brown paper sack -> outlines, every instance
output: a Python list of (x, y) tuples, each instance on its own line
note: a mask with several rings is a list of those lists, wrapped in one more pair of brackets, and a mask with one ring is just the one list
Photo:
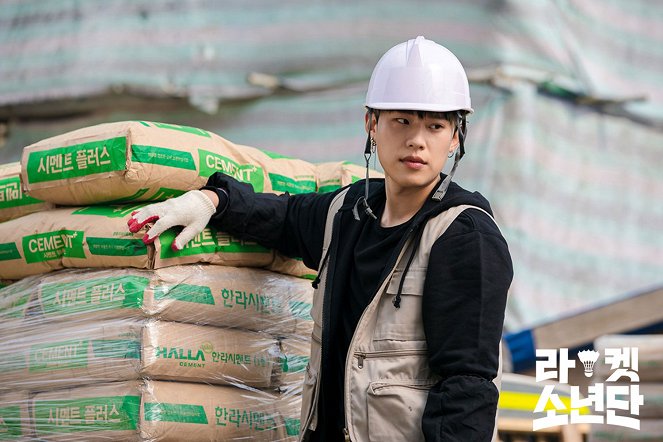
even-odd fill
[[(152, 271), (133, 269), (65, 269), (45, 275), (36, 275), (24, 278), (7, 287), (0, 289), (0, 337), (5, 329), (15, 333), (14, 327), (27, 326), (55, 321), (77, 322), (85, 320), (123, 318), (140, 318), (145, 316), (144, 301), (151, 299), (150, 282), (153, 275)], [(11, 327), (7, 326), (8, 321), (14, 322)]]
[(154, 299), (146, 302), (148, 312), (165, 320), (198, 323), (266, 332), (276, 336), (293, 334), (310, 335), (312, 324), (310, 313), (313, 291), (309, 281), (258, 269), (202, 265), (185, 265), (155, 270)]
[(100, 319), (129, 318), (140, 318), (146, 316), (144, 304), (151, 299), (151, 281), (154, 272), (147, 270), (116, 268), (118, 269), (66, 269), (46, 275), (28, 277), (20, 281), (22, 291), (31, 291), (35, 298), (29, 307), (30, 313), (28, 320), (32, 322), (39, 321), (76, 321)]
[(143, 347), (142, 351), (143, 367), (142, 374), (154, 379), (198, 382), (258, 387), (268, 387), (274, 384), (278, 375), (279, 348), (276, 341), (268, 335), (260, 333), (207, 326), (158, 321), (149, 321), (143, 330)]
[(155, 248), (153, 269), (183, 264), (202, 263), (209, 263), (218, 265), (262, 267), (271, 263), (273, 259), (273, 251), (252, 242), (239, 240), (227, 234), (208, 226), (188, 243), (179, 251), (172, 250), (172, 243), (181, 228), (172, 228), (160, 235), (157, 240), (153, 243)]
[[(329, 162), (325, 163), (316, 164), (316, 174), (318, 178), (318, 193), (323, 193), (332, 192), (366, 177), (366, 169), (362, 167), (349, 162)], [(369, 178), (384, 178), (384, 174), (369, 168)]]
[(95, 382), (104, 382), (137, 378), (140, 370), (140, 350), (141, 323), (133, 320), (115, 320), (113, 321), (73, 322), (69, 324), (53, 324), (47, 322), (38, 326), (21, 327), (14, 330), (13, 334), (6, 331), (3, 334), (4, 343), (0, 351), (0, 384), (13, 389), (28, 389), (33, 390), (59, 388)]
[(36, 394), (31, 401), (31, 413), (36, 433), (40, 440), (58, 442), (72, 441), (105, 442), (111, 440), (116, 442), (141, 441), (139, 430), (139, 420), (141, 404), (142, 384), (138, 381), (99, 384), (83, 387), (56, 390)]
[(0, 222), (16, 218), (28, 214), (53, 208), (52, 204), (31, 197), (23, 192), (20, 180), (20, 174), (21, 168), (20, 163), (16, 162), (3, 165), (0, 165)]
[(46, 321), (73, 321), (154, 316), (164, 320), (205, 324), (266, 332), (275, 336), (294, 335), (309, 337), (312, 325), (310, 314), (313, 289), (308, 281), (259, 269), (203, 265), (176, 266), (155, 270), (125, 269), (66, 269), (48, 274), (28, 277), (0, 290), (0, 337), (5, 329), (13, 333), (17, 322), (42, 323)]
[(16, 391), (14, 392), (0, 393), (0, 440), (21, 441), (25, 441), (32, 440), (33, 432), (28, 412), (28, 395), (27, 391)]
[(33, 197), (64, 205), (82, 205), (106, 202), (153, 201), (162, 200), (205, 185), (208, 177), (216, 171), (221, 171), (253, 186), (256, 191), (270, 191), (265, 171), (246, 155), (244, 146), (234, 144), (213, 133), (200, 129), (164, 123), (137, 121), (127, 121), (97, 125), (80, 129), (47, 139), (26, 147), (23, 152), (21, 176), (29, 194)]
[(254, 164), (258, 164), (266, 171), (269, 184), (270, 193), (280, 194), (287, 193), (291, 194), (314, 193), (317, 189), (317, 170), (314, 164), (299, 159), (288, 157), (275, 153), (263, 150), (252, 148), (246, 148), (245, 153), (252, 159)]
[(285, 256), (275, 251), (274, 259), (271, 264), (264, 268), (268, 270), (288, 275), (310, 280), (315, 280), (318, 271), (308, 268), (301, 259), (291, 258)]
[(92, 206), (80, 208), (64, 208), (32, 214), (0, 224), (0, 274), (0, 278), (17, 279), (64, 268), (113, 267), (158, 268), (181, 264), (204, 262), (220, 265), (228, 265), (261, 267), (270, 264), (273, 259), (273, 251), (251, 242), (237, 240), (208, 226), (181, 251), (175, 251), (170, 247), (179, 229), (173, 228), (165, 232), (151, 245), (145, 245), (142, 240), (147, 227), (136, 233), (130, 233), (127, 226), (127, 217), (141, 205), (118, 206)]
[(34, 278), (26, 278), (8, 286), (0, 288), (0, 342), (5, 342), (4, 335), (7, 333), (14, 333), (14, 329), (22, 324), (28, 313), (29, 309), (33, 307), (34, 299), (34, 290), (38, 281)]
[(245, 390), (233, 387), (154, 381), (147, 383), (141, 413), (141, 434), (144, 440), (170, 442), (231, 441), (247, 440), (258, 441), (283, 441), (287, 437), (283, 413), (277, 396), (258, 390)]
[(32, 214), (0, 224), (0, 278), (17, 279), (67, 267), (126, 267), (149, 268), (152, 257), (152, 249), (143, 244), (140, 234), (129, 233), (126, 223), (126, 218), (137, 206), (92, 206), (84, 208), (64, 208)]
[(295, 441), (299, 430), (299, 412), (302, 400), (298, 397), (282, 398), (263, 391), (222, 386), (158, 381), (129, 381), (58, 390), (36, 394), (32, 401), (31, 413), (38, 437), (46, 441), (124, 441), (179, 442), (183, 440), (190, 442), (254, 440), (259, 441)]
[(293, 442), (297, 441), (301, 430), (301, 416), (302, 398), (300, 394), (294, 395), (287, 395), (281, 394), (277, 403), (284, 417), (286, 433), (286, 437), (284, 440), (289, 442)]
[(280, 385), (279, 389), (284, 396), (301, 395), (303, 386), (306, 369), (309, 362), (310, 350), (310, 338), (300, 339), (295, 338), (289, 339), (287, 338), (280, 341), (281, 347), (281, 370)]

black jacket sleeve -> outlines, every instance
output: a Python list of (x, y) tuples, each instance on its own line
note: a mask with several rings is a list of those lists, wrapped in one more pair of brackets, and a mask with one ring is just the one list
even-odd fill
[(323, 194), (279, 195), (254, 192), (252, 186), (238, 181), (227, 175), (218, 172), (209, 177), (206, 187), (224, 188), (228, 194), (228, 204), (224, 207), (220, 207), (210, 221), (211, 225), (240, 239), (254, 241), (266, 247), (273, 248), (290, 257), (301, 257), (308, 268), (317, 269), (320, 260), (326, 217), (331, 201), (337, 192)]
[(499, 345), (501, 337), (508, 289), (513, 276), (512, 264), (507, 245), (495, 224), (485, 213), (469, 209), (462, 213), (432, 247), (422, 301), (424, 328), (428, 347), (431, 370), (442, 378), (430, 391), (422, 421), (423, 432), (427, 441), (490, 441), (493, 433), (499, 391), (491, 381), (497, 376), (499, 360)]

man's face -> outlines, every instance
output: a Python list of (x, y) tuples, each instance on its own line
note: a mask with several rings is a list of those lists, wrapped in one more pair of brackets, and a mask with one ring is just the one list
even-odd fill
[(454, 124), (443, 118), (439, 118), (428, 115), (421, 119), (416, 112), (402, 111), (381, 111), (377, 124), (373, 123), (371, 133), (377, 145), (378, 158), (385, 172), (387, 185), (390, 192), (417, 191), (430, 192), (436, 183), (450, 153), (458, 144), (458, 132), (454, 130)]

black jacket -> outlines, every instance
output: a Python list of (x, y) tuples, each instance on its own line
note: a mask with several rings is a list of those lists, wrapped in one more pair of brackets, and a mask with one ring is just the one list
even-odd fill
[[(491, 441), (498, 396), (492, 380), (497, 375), (499, 348), (508, 288), (513, 275), (512, 266), (507, 244), (492, 220), (479, 210), (465, 210), (432, 246), (424, 288), (423, 317), (431, 370), (442, 378), (430, 391), (421, 426), (427, 441)], [(227, 189), (229, 197), (228, 207), (219, 209), (210, 221), (213, 225), (239, 238), (255, 241), (267, 247), (275, 248), (286, 255), (301, 257), (308, 267), (316, 269), (320, 263), (324, 230), (328, 208), (336, 192), (326, 194), (280, 195), (254, 193), (250, 185), (239, 182), (223, 174), (217, 173), (209, 177), (208, 186)], [(351, 186), (340, 212), (339, 222), (330, 250), (334, 251), (328, 259), (328, 292), (324, 301), (325, 321), (341, 308), (335, 301), (342, 286), (334, 282), (346, 280), (352, 260), (353, 247), (366, 219), (364, 214), (358, 222), (353, 218), (352, 209), (357, 198), (363, 194), (364, 180)], [(391, 268), (407, 236), (421, 234), (428, 218), (457, 205), (470, 204), (491, 212), (488, 202), (478, 192), (470, 193), (452, 182), (444, 199), (438, 202), (429, 198), (414, 218), (407, 233), (392, 254), (385, 273)], [(368, 201), (372, 207), (383, 204), (385, 197), (384, 180), (372, 180)], [(329, 356), (325, 354), (327, 332), (323, 332), (321, 382), (325, 383), (325, 368)], [(332, 328), (336, 324), (324, 324)]]

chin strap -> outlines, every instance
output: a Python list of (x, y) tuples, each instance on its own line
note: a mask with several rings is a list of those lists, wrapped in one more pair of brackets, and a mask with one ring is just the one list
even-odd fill
[(445, 195), (455, 172), (461, 159), (465, 153), (464, 145), (466, 133), (466, 116), (460, 112), (457, 112), (457, 120), (456, 129), (459, 133), (459, 146), (454, 156), (454, 163), (449, 174), (441, 183), (432, 197), (435, 201), (441, 201)]
[[(366, 164), (365, 190), (364, 195), (357, 200), (354, 205), (352, 210), (355, 220), (360, 221), (359, 206), (363, 207), (363, 212), (377, 221), (376, 215), (373, 212), (368, 203), (369, 187), (369, 171), (370, 159), (372, 155), (373, 145), (369, 132), (366, 142), (364, 155)], [(373, 112), (369, 109), (368, 114), (369, 121), (372, 121)]]

